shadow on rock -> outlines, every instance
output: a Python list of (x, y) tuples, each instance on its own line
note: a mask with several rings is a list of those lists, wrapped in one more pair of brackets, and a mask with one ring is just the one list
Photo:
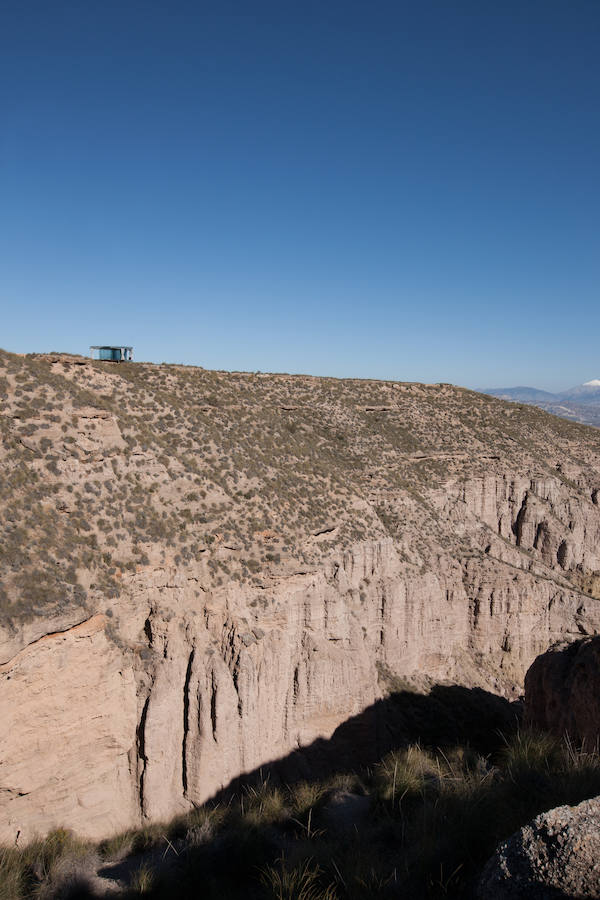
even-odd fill
[(468, 746), (482, 755), (492, 754), (504, 744), (505, 737), (515, 731), (521, 719), (521, 705), (479, 688), (469, 688), (458, 685), (436, 685), (426, 694), (405, 690), (378, 701), (340, 725), (329, 739), (319, 739), (292, 752), (284, 758), (274, 761), (235, 779), (213, 798), (218, 801), (226, 800), (245, 786), (269, 777), (272, 783), (293, 783), (300, 780), (310, 781), (326, 779), (337, 774), (359, 771), (376, 763), (388, 752), (417, 743), (425, 747), (442, 749), (459, 745)]

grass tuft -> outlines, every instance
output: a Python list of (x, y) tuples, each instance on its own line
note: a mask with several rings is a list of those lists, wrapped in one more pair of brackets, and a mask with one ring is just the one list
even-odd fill
[(291, 867), (282, 856), (274, 865), (265, 866), (260, 872), (260, 883), (267, 889), (267, 895), (275, 900), (338, 900), (339, 896), (333, 883), (324, 883), (324, 871), (310, 859)]

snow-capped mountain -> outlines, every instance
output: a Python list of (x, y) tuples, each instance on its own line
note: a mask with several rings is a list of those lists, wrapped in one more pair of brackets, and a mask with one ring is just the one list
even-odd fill
[(559, 395), (562, 400), (573, 400), (580, 403), (600, 403), (600, 379), (592, 379), (592, 380), (563, 392)]
[(523, 386), (511, 388), (503, 388), (485, 389), (484, 393), (506, 400), (534, 405), (559, 416), (583, 423), (600, 427), (600, 379), (593, 379), (582, 384), (555, 394), (535, 388)]

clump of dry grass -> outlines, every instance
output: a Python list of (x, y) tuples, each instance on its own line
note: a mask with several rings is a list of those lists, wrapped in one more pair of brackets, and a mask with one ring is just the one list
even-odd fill
[(77, 891), (85, 892), (88, 888), (90, 876), (95, 872), (98, 861), (97, 849), (89, 842), (81, 841), (70, 831), (59, 829), (47, 835), (45, 839), (34, 841), (24, 847), (0, 848), (0, 900), (23, 900), (34, 895), (49, 900), (74, 896)]
[(310, 859), (291, 867), (286, 862), (285, 857), (281, 857), (275, 864), (268, 865), (260, 870), (260, 881), (265, 889), (266, 895), (277, 900), (338, 900), (339, 895), (334, 884), (324, 884), (324, 871)]

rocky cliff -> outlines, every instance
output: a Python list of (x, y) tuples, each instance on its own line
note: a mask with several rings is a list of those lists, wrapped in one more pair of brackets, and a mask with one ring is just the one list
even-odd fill
[(175, 366), (107, 365), (59, 355), (30, 358), (1, 354), (0, 358), (2, 502), (0, 673), (0, 764), (1, 840), (14, 842), (63, 824), (94, 838), (149, 820), (160, 820), (202, 802), (234, 778), (331, 733), (402, 680), (456, 681), (510, 695), (520, 691), (528, 665), (557, 639), (572, 639), (600, 631), (600, 432), (447, 385), (421, 385), (212, 372)]
[(525, 720), (531, 727), (554, 733), (559, 737), (566, 736), (577, 745), (583, 745), (587, 751), (597, 750), (600, 740), (600, 706), (599, 699), (600, 665), (600, 638), (590, 637), (562, 646), (554, 647), (536, 659), (526, 674), (525, 685)]

